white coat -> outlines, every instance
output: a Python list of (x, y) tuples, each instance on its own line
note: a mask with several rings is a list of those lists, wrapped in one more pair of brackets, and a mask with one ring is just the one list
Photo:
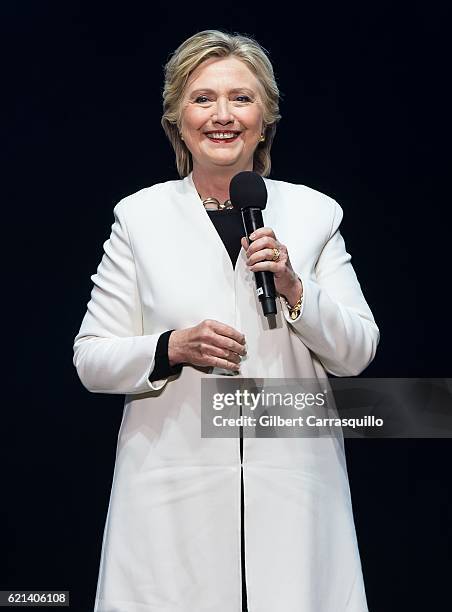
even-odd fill
[[(156, 184), (123, 199), (114, 208), (115, 219), (98, 268), (86, 313), (74, 343), (74, 364), (84, 386), (92, 392), (126, 394), (123, 417), (119, 433), (112, 488), (103, 541), (94, 612), (241, 612), (240, 488), (242, 483), (239, 438), (200, 438), (201, 377), (219, 378), (204, 369), (185, 365), (180, 375), (149, 383), (158, 336), (164, 331), (192, 326), (207, 318), (227, 323), (246, 335), (247, 355), (241, 366), (240, 377), (326, 379), (326, 372), (339, 376), (356, 376), (373, 360), (380, 334), (361, 290), (339, 230), (343, 210), (332, 198), (305, 186), (265, 179), (269, 197), (263, 221), (287, 247), (291, 261), (304, 286), (303, 310), (297, 320), (291, 321), (282, 296), (277, 301), (276, 327), (270, 328), (255, 294), (254, 274), (247, 269), (245, 251), (241, 249), (235, 269), (221, 240), (201, 202), (190, 174), (186, 179)], [(246, 580), (249, 612), (366, 612), (367, 606), (353, 517), (342, 438), (243, 438), (243, 458)]]

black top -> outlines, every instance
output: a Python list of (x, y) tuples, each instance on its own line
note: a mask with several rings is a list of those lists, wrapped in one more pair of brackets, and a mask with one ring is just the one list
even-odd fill
[[(240, 210), (234, 209), (214, 210), (208, 210), (207, 212), (227, 250), (234, 268), (234, 270), (241, 247), (241, 238), (245, 235)], [(150, 381), (160, 380), (174, 374), (178, 374), (181, 370), (184, 364), (177, 364), (170, 367), (168, 356), (168, 345), (170, 334), (175, 330), (168, 330), (160, 335), (156, 348), (154, 369), (149, 377)]]

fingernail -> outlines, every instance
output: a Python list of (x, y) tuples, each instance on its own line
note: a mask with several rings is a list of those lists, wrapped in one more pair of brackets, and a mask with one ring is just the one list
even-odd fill
[(254, 231), (253, 233), (249, 235), (250, 240), (251, 239), (254, 239), (255, 233), (254, 235)]

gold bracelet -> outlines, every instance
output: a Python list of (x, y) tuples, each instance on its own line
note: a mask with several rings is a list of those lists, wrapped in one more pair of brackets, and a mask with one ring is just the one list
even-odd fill
[(299, 316), (301, 310), (303, 299), (303, 285), (301, 279), (299, 279), (301, 284), (302, 290), (302, 294), (300, 298), (296, 303), (294, 306), (290, 306), (290, 305), (286, 298), (284, 298), (285, 300), (286, 305), (288, 309), (289, 313), (291, 319), (294, 320)]
[(289, 314), (291, 319), (294, 320), (299, 316), (301, 309), (303, 299), (303, 295), (297, 302), (294, 306), (290, 306), (289, 302), (285, 299)]

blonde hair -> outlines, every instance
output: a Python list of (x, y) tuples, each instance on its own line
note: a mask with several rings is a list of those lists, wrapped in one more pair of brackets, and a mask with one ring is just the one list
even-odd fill
[(265, 49), (252, 38), (239, 34), (231, 34), (217, 30), (205, 30), (194, 35), (183, 42), (173, 53), (164, 68), (163, 111), (161, 122), (163, 128), (175, 151), (177, 170), (182, 179), (192, 171), (192, 157), (180, 135), (181, 103), (185, 86), (191, 73), (205, 60), (216, 57), (220, 58), (233, 56), (243, 61), (259, 80), (262, 87), (263, 116), (265, 141), (258, 143), (254, 155), (253, 170), (263, 176), (269, 176), (271, 167), (270, 151), (276, 130), (276, 126), (281, 117), (279, 113), (279, 92), (272, 66)]

